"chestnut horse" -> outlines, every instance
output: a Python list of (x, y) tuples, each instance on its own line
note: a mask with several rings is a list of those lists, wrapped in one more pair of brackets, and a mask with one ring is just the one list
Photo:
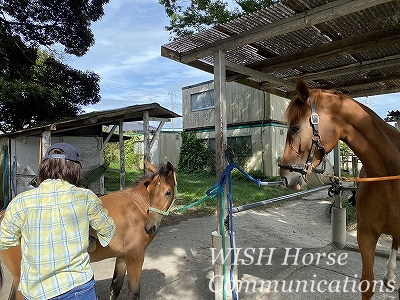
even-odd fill
[[(91, 262), (95, 262), (108, 258), (116, 257), (114, 273), (110, 289), (110, 299), (113, 300), (117, 298), (121, 290), (126, 272), (128, 277), (129, 292), (128, 299), (138, 300), (140, 296), (140, 279), (146, 248), (154, 238), (162, 218), (162, 214), (155, 212), (158, 210), (166, 212), (173, 201), (176, 187), (174, 168), (169, 162), (158, 169), (146, 161), (146, 166), (153, 174), (139, 180), (131, 187), (105, 195), (100, 198), (117, 226), (116, 234), (107, 247), (102, 247), (97, 239), (95, 249), (89, 253)], [(23, 299), (22, 294), (17, 289), (19, 281), (21, 254), (20, 245), (7, 250), (2, 254), (12, 256), (12, 265), (7, 265), (13, 276), (14, 286), (8, 299)]]
[[(339, 140), (344, 141), (360, 159), (364, 166), (366, 177), (373, 177), (378, 181), (367, 181), (359, 183), (356, 195), (357, 239), (362, 259), (362, 267), (361, 288), (363, 300), (369, 299), (374, 295), (373, 286), (374, 275), (373, 270), (375, 250), (378, 239), (383, 232), (393, 237), (393, 253), (397, 248), (400, 237), (400, 181), (396, 175), (400, 175), (400, 132), (381, 119), (369, 108), (339, 92), (309, 89), (303, 80), (299, 80), (296, 89), (297, 95), (290, 103), (285, 113), (288, 125), (288, 130), (285, 148), (280, 167), (280, 175), (288, 188), (299, 189), (306, 185), (306, 175), (313, 171), (318, 171), (317, 167), (321, 164), (326, 153), (330, 152), (337, 144)], [(387, 180), (380, 180), (374, 177), (387, 177)], [(388, 262), (393, 266), (395, 256)]]

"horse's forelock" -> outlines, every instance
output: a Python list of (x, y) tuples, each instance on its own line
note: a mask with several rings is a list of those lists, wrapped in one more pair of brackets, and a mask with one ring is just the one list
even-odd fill
[[(306, 113), (306, 112), (310, 110), (310, 105), (309, 101), (305, 102), (301, 98), (300, 96), (296, 95), (296, 96), (289, 104), (284, 114), (284, 118), (288, 125), (289, 124), (299, 121)], [(312, 99), (317, 110), (323, 97), (322, 90), (318, 89), (314, 90), (310, 90), (310, 95), (309, 99)]]
[(308, 106), (302, 100), (299, 96), (296, 96), (289, 104), (285, 112), (284, 117), (285, 121), (289, 124), (294, 123), (292, 122), (297, 121), (301, 118), (304, 113), (306, 106)]

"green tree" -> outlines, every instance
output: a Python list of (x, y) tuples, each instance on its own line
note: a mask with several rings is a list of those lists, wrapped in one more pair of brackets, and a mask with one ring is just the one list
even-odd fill
[(341, 169), (346, 170), (350, 169), (349, 168), (349, 159), (351, 162), (351, 158), (353, 154), (353, 152), (346, 143), (345, 143), (341, 141), (340, 143), (340, 147), (341, 165)]
[(84, 72), (72, 68), (45, 52), (51, 46), (63, 46), (66, 53), (81, 56), (86, 53), (95, 40), (90, 28), (91, 23), (98, 20), (104, 13), (103, 6), (109, 0), (76, 0), (72, 1), (58, 0), (2, 0), (0, 4), (0, 131), (7, 132), (75, 116), (81, 112), (81, 106), (100, 102), (99, 89), (99, 76), (93, 72)]
[(200, 139), (197, 138), (195, 132), (187, 132), (183, 131), (181, 135), (182, 135), (182, 144), (181, 146), (178, 167), (179, 170), (187, 173), (199, 170), (204, 170), (207, 166), (209, 155), (206, 143)]
[(189, 35), (219, 24), (224, 23), (245, 14), (254, 12), (258, 10), (269, 6), (278, 1), (276, 0), (235, 0), (236, 6), (232, 8), (228, 7), (228, 2), (224, 2), (223, 0), (192, 0), (187, 3), (186, 1), (178, 0), (159, 0), (159, 3), (163, 5), (167, 15), (170, 19), (170, 25), (165, 27), (171, 34), (172, 38), (176, 38)]

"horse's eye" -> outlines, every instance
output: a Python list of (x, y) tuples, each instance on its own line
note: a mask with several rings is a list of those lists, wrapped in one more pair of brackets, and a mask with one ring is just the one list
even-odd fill
[(171, 191), (167, 191), (165, 194), (165, 196), (170, 196), (171, 195)]
[(300, 131), (300, 125), (291, 125), (290, 127), (292, 132), (295, 133), (296, 133)]

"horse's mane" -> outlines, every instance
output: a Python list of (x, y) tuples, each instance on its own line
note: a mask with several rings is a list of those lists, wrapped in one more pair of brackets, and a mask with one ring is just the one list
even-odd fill
[(169, 172), (166, 166), (164, 165), (160, 165), (157, 170), (158, 171), (150, 175), (143, 175), (132, 183), (131, 188), (134, 188), (148, 181), (150, 181), (151, 182), (156, 175), (159, 175), (161, 177), (167, 178), (168, 172)]

